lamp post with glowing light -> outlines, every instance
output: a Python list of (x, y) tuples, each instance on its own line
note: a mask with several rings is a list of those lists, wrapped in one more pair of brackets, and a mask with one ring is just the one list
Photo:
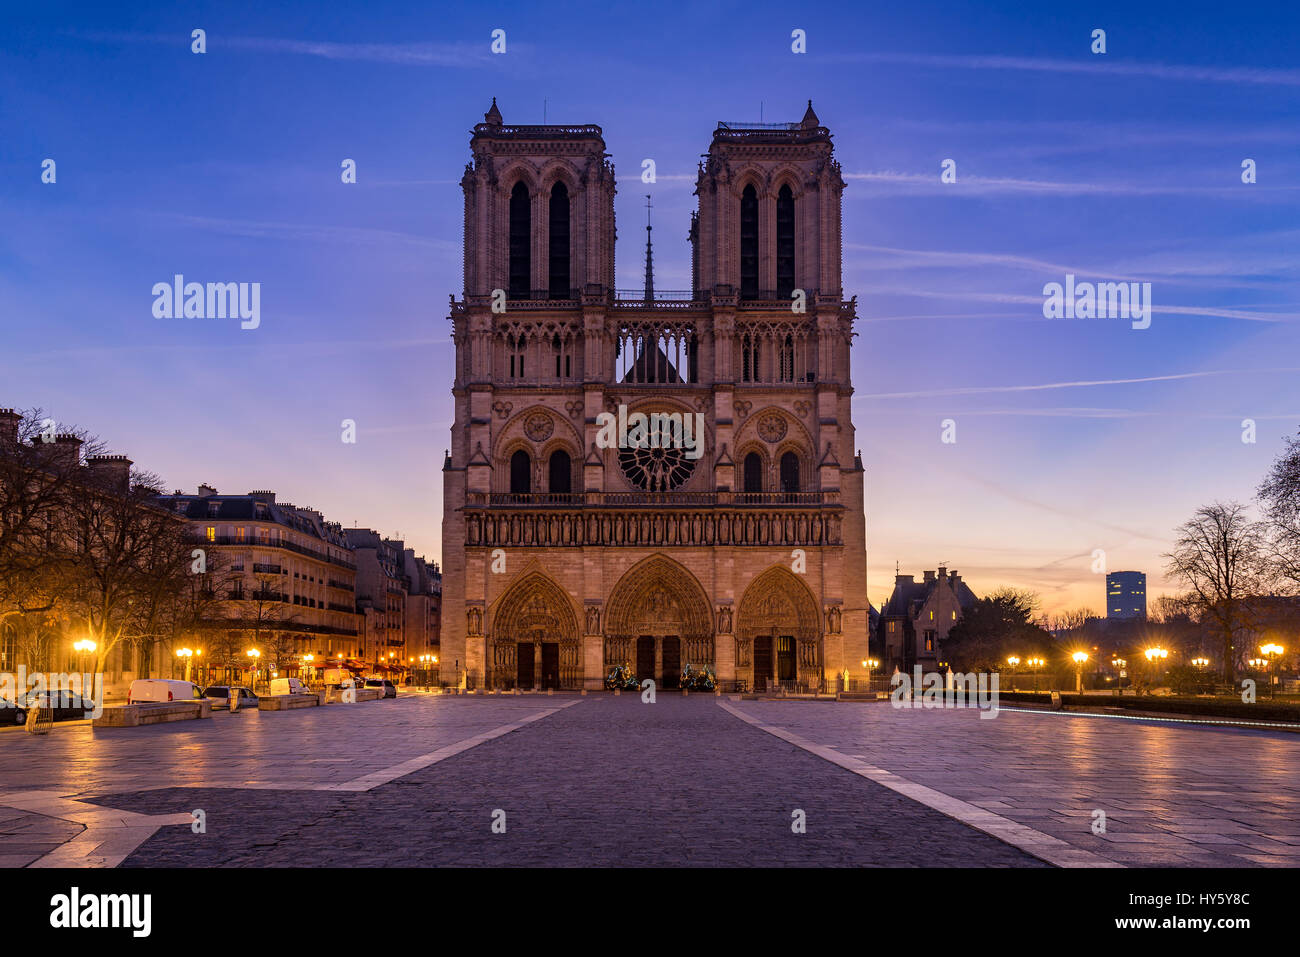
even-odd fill
[(1009, 673), (1012, 678), (1012, 690), (1014, 690), (1014, 677), (1015, 669), (1021, 662), (1021, 660), (1018, 656), (1012, 655), (1006, 659)]
[(1034, 691), (1038, 692), (1039, 675), (1039, 671), (1046, 661), (1040, 657), (1031, 657), (1025, 660), (1026, 665), (1034, 668)]
[(78, 670), (84, 672), (84, 657), (94, 653), (97, 647), (96, 642), (88, 638), (79, 640), (73, 643), (73, 648), (77, 652)]
[(1267, 643), (1260, 646), (1260, 652), (1264, 657), (1270, 668), (1271, 673), (1270, 678), (1270, 685), (1276, 685), (1279, 680), (1275, 664), (1281, 657), (1285, 651), (1284, 647), (1279, 644), (1273, 643)]
[(252, 672), (250, 684), (256, 694), (257, 686), (258, 662), (261, 654), (259, 650), (255, 649), (250, 649), (245, 653), (250, 660), (250, 665)]
[(1161, 647), (1152, 647), (1146, 649), (1144, 654), (1148, 661), (1152, 666), (1152, 686), (1156, 685), (1157, 679), (1160, 675), (1158, 662), (1164, 661), (1168, 656), (1168, 650)]
[(1089, 657), (1088, 653), (1081, 651), (1077, 651), (1070, 655), (1076, 666), (1076, 691), (1082, 694), (1082, 676), (1083, 666), (1087, 661)]
[(191, 668), (193, 657), (199, 653), (194, 650), (184, 646), (183, 648), (177, 649), (175, 653), (177, 658), (183, 660), (185, 664), (185, 681), (191, 681)]

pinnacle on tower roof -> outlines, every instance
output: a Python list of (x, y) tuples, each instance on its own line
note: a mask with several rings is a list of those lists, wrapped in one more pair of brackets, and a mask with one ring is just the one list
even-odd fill
[(801, 127), (805, 129), (814, 129), (820, 126), (820, 121), (813, 109), (811, 99), (809, 99), (807, 109), (801, 122)]
[(503, 121), (502, 115), (497, 105), (495, 97), (493, 97), (491, 106), (488, 112), (484, 114), (484, 120), (486, 124), (498, 126), (502, 125)]

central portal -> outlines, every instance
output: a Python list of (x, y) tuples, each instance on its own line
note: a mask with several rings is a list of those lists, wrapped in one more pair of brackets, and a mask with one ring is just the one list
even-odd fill
[(605, 660), (608, 667), (634, 661), (638, 681), (653, 679), (660, 689), (679, 688), (684, 652), (691, 666), (715, 666), (713, 616), (708, 598), (700, 584), (686, 568), (662, 555), (654, 555), (629, 568), (615, 585), (607, 606), (605, 640)]

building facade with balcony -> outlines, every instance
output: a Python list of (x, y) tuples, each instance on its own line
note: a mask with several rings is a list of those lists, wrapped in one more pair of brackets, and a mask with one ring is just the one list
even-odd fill
[(251, 646), (260, 651), (258, 664), (264, 673), (298, 674), (303, 655), (313, 655), (316, 660), (359, 657), (364, 647), (363, 617), (356, 606), (357, 568), (350, 546), (338, 524), (325, 521), (318, 511), (277, 502), (274, 491), (254, 491), (244, 495), (221, 495), (205, 484), (193, 496), (177, 491), (158, 500), (187, 519), (213, 554), (206, 559), (217, 599), (212, 606), (207, 654), (212, 665), (234, 669)]
[(375, 670), (402, 670), (409, 667), (406, 627), (409, 581), (406, 571), (405, 547), (403, 541), (388, 539), (371, 529), (354, 528), (343, 531), (356, 563), (356, 606), (364, 619), (362, 658)]
[[(407, 661), (408, 667), (419, 672), (437, 672), (437, 661), (428, 661), (428, 656), (439, 658), (440, 642), (442, 576), (437, 563), (427, 561), (417, 555), (413, 549), (407, 548), (404, 553), (408, 591), (406, 601), (405, 626)], [(421, 662), (421, 656), (427, 657)]]
[[(614, 174), (599, 126), (507, 126), (494, 103), (472, 135), (465, 177), (464, 293), (450, 305), (456, 362), (452, 443), (444, 465), (442, 676), (444, 682), (483, 687), (599, 688), (607, 671), (620, 663), (671, 688), (685, 665), (710, 665), (725, 685), (825, 688), (868, 656), (862, 465), (855, 451), (849, 364), (856, 304), (842, 295), (840, 267), (841, 176), (828, 132), (810, 108), (799, 124), (719, 124), (697, 178), (698, 211), (690, 219), (693, 289), (677, 292), (655, 291), (648, 231), (645, 287), (631, 295), (614, 289)], [(634, 425), (620, 444), (606, 441), (610, 420)]]

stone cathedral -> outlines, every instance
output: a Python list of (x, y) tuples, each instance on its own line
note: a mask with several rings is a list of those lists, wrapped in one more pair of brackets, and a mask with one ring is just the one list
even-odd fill
[[(455, 353), (454, 426), (444, 469), (442, 674), (447, 682), (478, 689), (598, 689), (616, 664), (672, 689), (686, 664), (712, 667), (723, 689), (833, 690), (845, 671), (860, 677), (868, 645), (863, 467), (855, 451), (849, 368), (856, 300), (845, 300), (841, 282), (841, 175), (829, 134), (810, 106), (798, 124), (719, 124), (697, 173), (698, 210), (691, 216), (692, 289), (655, 290), (648, 231), (645, 288), (632, 292), (615, 289), (615, 175), (599, 125), (506, 125), (495, 101), (472, 135), (464, 178), (464, 292), (450, 304)], [(704, 422), (697, 449), (656, 441), (612, 445), (598, 441), (602, 421), (638, 415), (655, 422), (678, 418)]]

